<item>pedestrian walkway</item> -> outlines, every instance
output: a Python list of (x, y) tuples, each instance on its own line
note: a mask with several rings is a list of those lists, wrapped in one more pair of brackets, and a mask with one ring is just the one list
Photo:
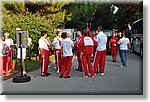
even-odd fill
[(40, 74), (40, 69), (37, 70), (32, 72), (29, 72), (28, 75), (32, 77), (31, 81), (26, 83), (14, 83), (13, 84), (12, 79), (7, 80), (3, 82), (3, 90), (4, 90), (2, 94), (120, 94), (142, 94), (142, 85), (143, 81), (141, 80), (142, 78), (142, 59), (137, 55), (133, 54), (129, 52), (128, 57), (127, 63), (127, 67), (125, 70), (124, 68), (120, 68), (119, 58), (117, 58), (117, 63), (111, 62), (111, 56), (108, 55), (106, 60), (106, 65), (105, 76), (96, 75), (96, 76), (93, 80), (91, 77), (87, 78), (88, 79), (83, 78), (83, 72), (76, 71), (77, 65), (77, 59), (75, 58), (74, 57), (73, 64), (71, 71), (71, 78), (67, 79), (63, 78), (59, 78), (59, 76), (56, 72), (56, 69), (53, 68), (55, 64), (51, 64), (49, 71), (52, 75), (48, 77), (41, 77)]

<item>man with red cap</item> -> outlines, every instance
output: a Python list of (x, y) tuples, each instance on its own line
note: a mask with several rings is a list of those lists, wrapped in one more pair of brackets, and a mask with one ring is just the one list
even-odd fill
[(116, 62), (116, 58), (118, 50), (118, 40), (119, 42), (118, 38), (117, 38), (115, 33), (114, 33), (112, 38), (110, 39), (109, 44), (109, 48), (111, 49), (112, 61), (112, 62)]
[(77, 37), (75, 42), (74, 45), (76, 49), (77, 58), (78, 62), (78, 68), (76, 70), (82, 71), (82, 58), (81, 53), (82, 49), (79, 45), (79, 41), (83, 38), (82, 33), (82, 31), (78, 31), (77, 35), (78, 33), (78, 37)]

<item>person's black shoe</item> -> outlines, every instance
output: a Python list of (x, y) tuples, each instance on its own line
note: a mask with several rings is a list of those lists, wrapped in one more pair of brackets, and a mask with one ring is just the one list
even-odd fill
[(72, 78), (69, 76), (65, 77), (63, 78)]
[(76, 69), (76, 71), (79, 71), (79, 69)]
[(51, 75), (51, 73), (47, 73), (46, 75)]
[(80, 69), (78, 70), (81, 72), (84, 70)]
[(62, 76), (58, 76), (61, 78), (63, 78), (63, 75), (60, 75)]

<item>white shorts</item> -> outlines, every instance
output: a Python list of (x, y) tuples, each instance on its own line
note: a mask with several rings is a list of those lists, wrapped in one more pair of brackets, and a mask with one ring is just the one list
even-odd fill
[[(26, 48), (22, 48), (22, 59), (26, 59)], [(20, 59), (21, 59), (20, 56), (20, 48), (18, 48), (17, 53), (17, 58)]]

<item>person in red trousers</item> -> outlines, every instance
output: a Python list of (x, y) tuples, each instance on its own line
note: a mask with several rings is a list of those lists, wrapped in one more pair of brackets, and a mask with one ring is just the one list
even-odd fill
[[(92, 69), (91, 56), (93, 54), (94, 50), (94, 42), (92, 38), (88, 36), (88, 35), (87, 31), (83, 31), (83, 33), (84, 37), (80, 40), (79, 45), (80, 46), (82, 47), (82, 53), (81, 51), (82, 57), (82, 62), (84, 70), (84, 77), (87, 78), (88, 78), (88, 71), (89, 70), (92, 77), (92, 78), (96, 77), (94, 75), (94, 70)], [(88, 66), (88, 70), (87, 69), (87, 64)]]
[[(96, 76), (96, 72), (100, 72), (100, 75), (103, 76), (104, 76), (105, 63), (106, 59), (106, 51), (107, 37), (103, 32), (103, 27), (102, 26), (98, 26), (97, 31), (98, 29), (98, 34), (96, 40), (98, 42), (98, 46), (97, 47), (95, 56), (94, 61), (94, 70)], [(98, 64), (99, 66), (99, 71), (97, 71), (98, 69)]]
[[(0, 40), (0, 64), (1, 62), (0, 69), (0, 75), (4, 75), (8, 75), (9, 65), (9, 46), (7, 46), (5, 42), (3, 37), (1, 37)], [(3, 74), (2, 73), (3, 71)]]
[(9, 63), (8, 61), (9, 65), (9, 66), (8, 70), (11, 71), (12, 71), (12, 67), (13, 53), (13, 45), (14, 47), (13, 41), (10, 37), (10, 34), (7, 32), (5, 32), (4, 35), (6, 45), (9, 47), (9, 54), (8, 59)]
[(57, 71), (57, 75), (60, 71), (61, 69), (61, 51), (62, 37), (61, 39), (62, 33), (60, 29), (58, 29), (56, 33), (56, 37), (54, 38), (53, 43), (54, 48), (55, 62)]
[(116, 34), (113, 34), (113, 37), (110, 39), (109, 44), (109, 48), (111, 49), (112, 61), (112, 62), (116, 62), (116, 58), (118, 50), (118, 42), (119, 40), (116, 36)]
[(48, 35), (46, 31), (42, 31), (41, 34), (42, 37), (39, 39), (39, 48), (41, 56), (39, 58), (41, 65), (41, 76), (42, 76), (46, 77), (50, 75), (51, 74), (47, 72), (48, 67), (49, 63), (49, 47), (47, 46), (49, 46), (46, 37), (47, 39), (47, 35)]
[(76, 40), (74, 44), (75, 49), (76, 47), (76, 51), (78, 63), (78, 68), (75, 70), (79, 70), (81, 73), (83, 69), (82, 68), (82, 58), (81, 53), (82, 49), (79, 45), (79, 41), (83, 38), (82, 33), (82, 31), (78, 31), (77, 35), (78, 33), (78, 38), (77, 36)]
[(60, 78), (64, 77), (65, 78), (70, 78), (70, 72), (72, 64), (73, 55), (72, 48), (74, 47), (74, 43), (73, 42), (70, 38), (71, 37), (71, 33), (69, 32), (67, 32), (66, 36), (62, 42), (62, 68), (60, 72)]

